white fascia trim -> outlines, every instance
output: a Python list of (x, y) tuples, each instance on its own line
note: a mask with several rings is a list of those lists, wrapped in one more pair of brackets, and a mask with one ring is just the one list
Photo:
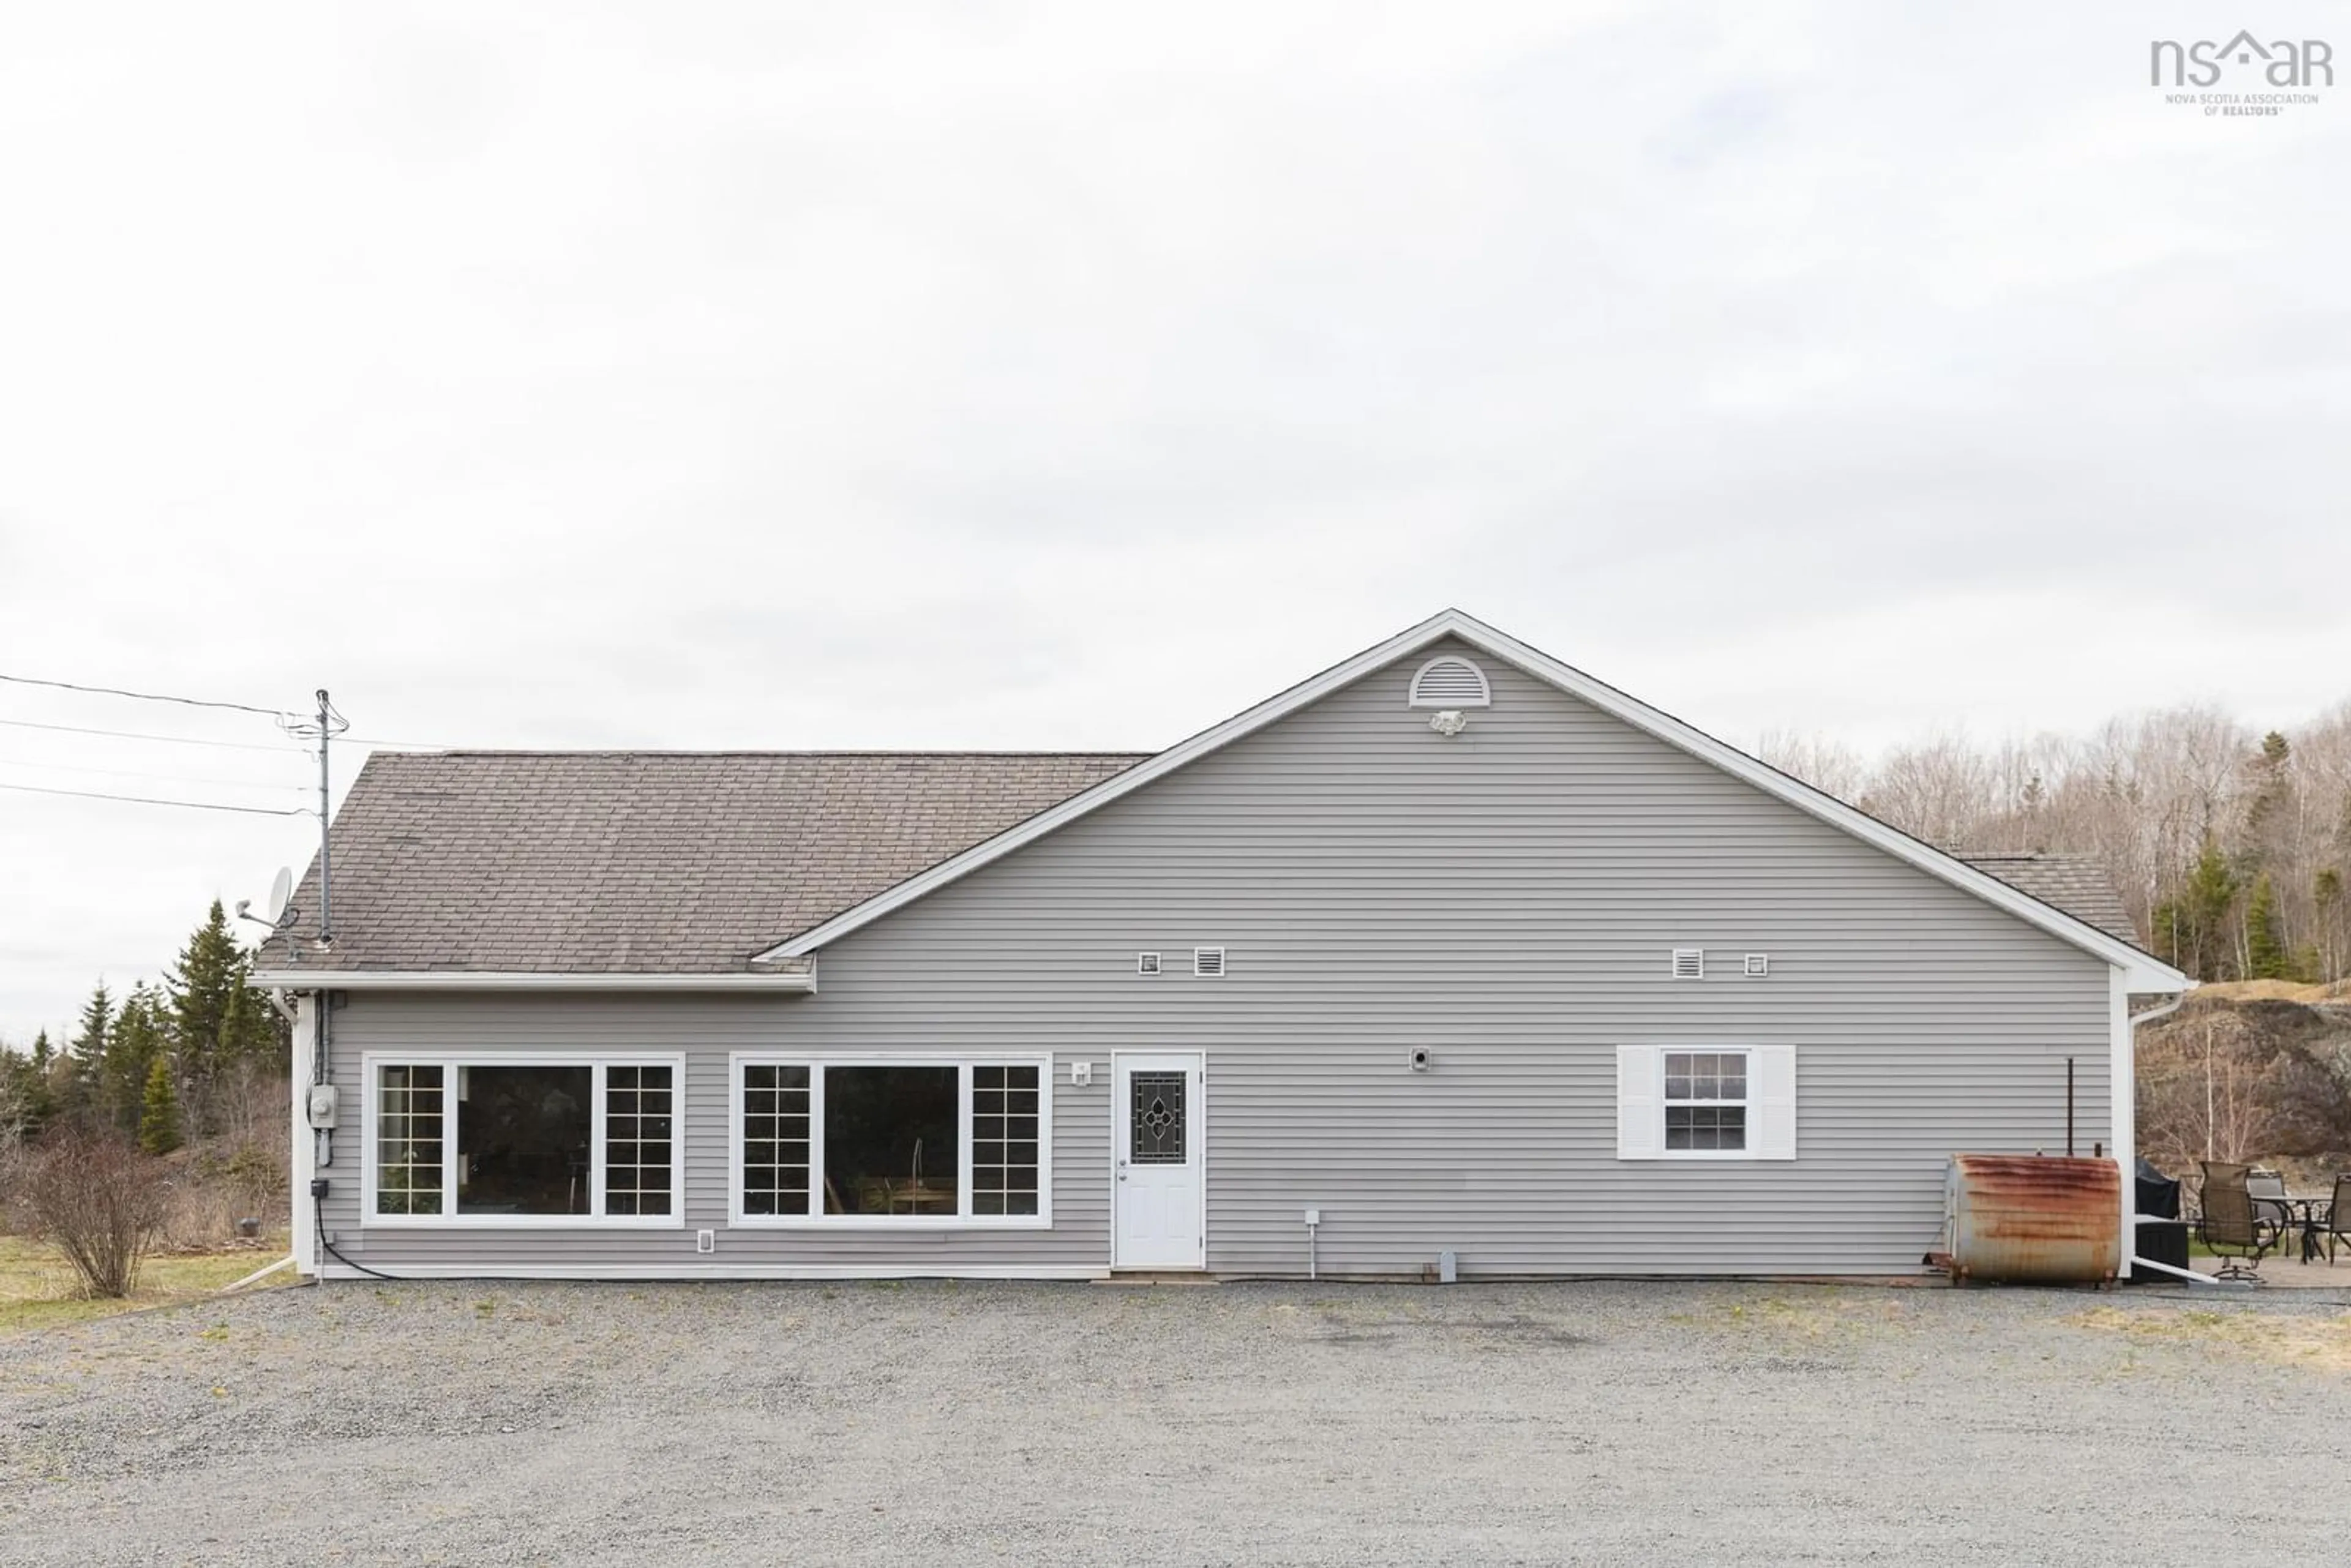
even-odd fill
[(544, 972), (270, 970), (255, 972), (248, 979), (249, 986), (305, 991), (333, 990), (408, 991), (522, 991), (755, 992), (811, 995), (817, 988), (814, 973), (571, 973)]
[(2132, 946), (2028, 894), (1457, 610), (1448, 610), (925, 872), (759, 956), (760, 961), (802, 956), (1034, 841), (1440, 639), (1456, 638), (1813, 816), (2116, 967), (2130, 994), (2176, 992), (2189, 984), (2186, 976)]
[[(1110, 1278), (1110, 1269), (1095, 1266), (1045, 1266), (846, 1265), (806, 1266), (747, 1264), (693, 1266), (614, 1266), (411, 1264), (383, 1260), (381, 1271), (396, 1279), (549, 1280), (669, 1281), (686, 1282), (707, 1280), (779, 1281), (935, 1280), (1086, 1281)], [(329, 1280), (357, 1281), (374, 1277), (330, 1260), (321, 1277)]]

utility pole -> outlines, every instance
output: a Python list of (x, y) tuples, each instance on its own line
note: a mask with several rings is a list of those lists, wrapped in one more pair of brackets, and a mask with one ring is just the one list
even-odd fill
[(287, 724), (287, 733), (301, 739), (317, 739), (319, 769), (319, 904), (317, 944), (322, 950), (332, 943), (330, 837), (330, 743), (334, 737), (349, 728), (347, 720), (334, 708), (327, 688), (316, 689), (316, 713), (307, 720)]
[(331, 874), (329, 829), (329, 745), (333, 730), (330, 721), (332, 711), (327, 688), (320, 688), (316, 691), (319, 770), (320, 880), (320, 901), (319, 943), (323, 947), (330, 945), (332, 938), (331, 906)]

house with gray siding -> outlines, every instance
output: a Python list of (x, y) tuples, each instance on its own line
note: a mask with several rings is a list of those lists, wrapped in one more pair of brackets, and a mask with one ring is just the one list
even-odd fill
[(1450, 1253), (1461, 1276), (1914, 1274), (1940, 1236), (1952, 1153), (2132, 1154), (2133, 1001), (2180, 992), (2188, 979), (2139, 949), (2095, 868), (2048, 856), (1964, 860), (1912, 839), (1464, 613), (1445, 612), (1156, 755), (458, 752), (371, 757), (333, 824), (330, 929), (313, 866), (257, 976), (296, 1015), (297, 1257), (313, 1274), (636, 1279), (1099, 1278), (1121, 1272), (1416, 1278)]

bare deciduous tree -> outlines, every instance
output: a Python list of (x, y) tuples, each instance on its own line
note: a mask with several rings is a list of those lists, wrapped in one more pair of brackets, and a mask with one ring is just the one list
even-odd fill
[[(1928, 841), (1951, 850), (2092, 853), (2105, 864), (2142, 937), (2164, 953), (2169, 910), (2211, 844), (2241, 890), (2216, 944), (2198, 937), (2208, 979), (2241, 977), (2255, 968), (2254, 948), (2285, 953), (2288, 975), (2333, 981), (2351, 974), (2351, 701), (2345, 701), (2298, 731), (2262, 736), (2211, 705), (2181, 706), (2110, 721), (2087, 736), (2044, 735), (1980, 746), (1955, 734), (1891, 749), (1873, 764), (1826, 737), (1775, 733), (1762, 737), (1763, 759)], [(2267, 911), (2256, 915), (2249, 893), (2264, 877), (2273, 895)], [(2248, 924), (2275, 921), (2257, 945)]]

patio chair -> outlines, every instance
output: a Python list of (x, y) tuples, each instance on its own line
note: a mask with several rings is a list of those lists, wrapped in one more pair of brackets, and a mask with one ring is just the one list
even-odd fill
[(2262, 1167), (2252, 1167), (2247, 1173), (2246, 1186), (2258, 1218), (2276, 1227), (2282, 1237), (2293, 1228), (2294, 1218), (2283, 1176), (2276, 1171)]
[(2204, 1161), (2199, 1235), (2208, 1250), (2224, 1260), (2216, 1272), (2218, 1278), (2259, 1281), (2258, 1267), (2262, 1257), (2276, 1246), (2283, 1232), (2259, 1215), (2247, 1186), (2248, 1166), (2231, 1163)]
[(2316, 1222), (2324, 1227), (2326, 1239), (2328, 1264), (2333, 1267), (2337, 1239), (2351, 1241), (2351, 1174), (2338, 1173), (2335, 1178), (2331, 1201), (2323, 1218), (2316, 1218)]

